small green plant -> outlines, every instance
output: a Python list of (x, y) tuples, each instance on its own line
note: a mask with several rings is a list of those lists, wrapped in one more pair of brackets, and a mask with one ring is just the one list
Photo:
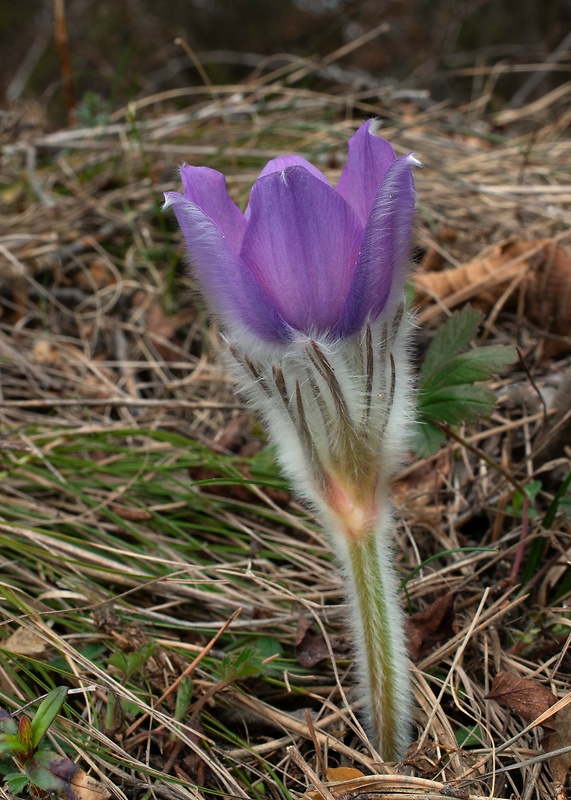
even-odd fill
[(71, 785), (77, 774), (83, 772), (72, 761), (45, 747), (41, 747), (42, 740), (62, 708), (68, 691), (65, 687), (57, 687), (44, 698), (32, 719), (24, 715), (17, 720), (5, 710), (0, 709), (0, 757), (11, 757), (19, 771), (6, 775), (6, 783), (10, 792), (17, 795), (28, 785), (31, 794), (37, 797), (52, 795), (70, 800), (76, 800), (77, 796)]
[(441, 425), (453, 425), (472, 422), (481, 416), (485, 417), (491, 414), (496, 404), (496, 396), (492, 390), (481, 384), (517, 360), (517, 353), (514, 347), (501, 345), (485, 346), (463, 352), (475, 334), (482, 318), (481, 313), (467, 305), (440, 327), (426, 354), (418, 384), (417, 423), (412, 447), (420, 456), (428, 456), (435, 452), (446, 438)]
[(133, 675), (142, 670), (145, 665), (152, 656), (155, 649), (155, 643), (149, 642), (138, 650), (133, 652), (127, 653), (121, 650), (118, 650), (110, 656), (108, 664), (123, 674), (124, 682), (128, 681)]
[(110, 114), (108, 102), (100, 94), (88, 90), (83, 96), (76, 109), (76, 115), (78, 123), (85, 127), (93, 127), (108, 124), (110, 120)]
[(256, 648), (248, 646), (230, 654), (226, 654), (222, 659), (219, 665), (218, 670), (221, 684), (225, 685), (251, 677), (259, 676), (264, 670), (263, 658), (260, 653)]
[[(523, 488), (528, 501), (526, 513), (529, 519), (536, 519), (539, 515), (538, 510), (532, 505), (536, 498), (542, 487), (541, 481), (537, 480), (530, 480)], [(524, 515), (525, 499), (522, 492), (518, 491), (514, 495), (511, 503), (506, 507), (506, 512), (520, 518)]]

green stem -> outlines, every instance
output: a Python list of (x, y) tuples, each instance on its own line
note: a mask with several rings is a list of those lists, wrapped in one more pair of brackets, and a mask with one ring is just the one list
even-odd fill
[(393, 565), (390, 531), (385, 529), (393, 524), (389, 516), (381, 530), (375, 530), (366, 535), (346, 541), (346, 572), (348, 593), (352, 612), (355, 643), (355, 660), (359, 673), (374, 742), (384, 761), (394, 761), (402, 758), (409, 743), (411, 709), (410, 684), (403, 615), (399, 602), (397, 581)]

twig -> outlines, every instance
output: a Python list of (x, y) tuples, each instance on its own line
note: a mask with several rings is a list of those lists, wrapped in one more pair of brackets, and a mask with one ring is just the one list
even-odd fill
[(69, 40), (66, 22), (65, 4), (65, 0), (53, 0), (54, 20), (55, 27), (54, 30), (56, 47), (60, 58), (62, 82), (64, 87), (66, 99), (68, 120), (68, 125), (72, 127), (75, 123), (75, 101), (71, 70), (71, 64), (69, 50)]

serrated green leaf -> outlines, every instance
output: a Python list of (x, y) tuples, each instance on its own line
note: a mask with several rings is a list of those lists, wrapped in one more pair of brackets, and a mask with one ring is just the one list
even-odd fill
[(524, 485), (524, 490), (529, 500), (533, 501), (541, 489), (543, 484), (540, 480), (532, 480)]
[(126, 653), (120, 650), (112, 654), (109, 659), (109, 664), (124, 673), (126, 677), (129, 677), (142, 668), (151, 657), (155, 649), (155, 643), (149, 642), (139, 650), (131, 653)]
[(517, 354), (515, 348), (501, 345), (482, 347), (452, 357), (438, 369), (423, 379), (420, 386), (420, 392), (428, 393), (445, 386), (468, 384), (487, 380), (502, 371), (510, 364), (517, 360)]
[(19, 794), (24, 788), (28, 782), (27, 776), (20, 773), (11, 773), (7, 775), (6, 774), (5, 779), (6, 783), (10, 792), (15, 795)]
[(219, 674), (221, 680), (228, 683), (248, 677), (259, 675), (263, 670), (262, 658), (257, 650), (251, 647), (244, 647), (239, 652), (226, 655), (222, 660), (219, 667)]
[(425, 416), (450, 425), (473, 422), (481, 415), (485, 416), (491, 414), (495, 406), (496, 396), (489, 388), (480, 385), (476, 386), (465, 384), (457, 386), (446, 386), (422, 397), (420, 408), (420, 422)]
[(37, 711), (31, 724), (32, 736), (32, 746), (36, 748), (63, 706), (68, 692), (67, 687), (57, 687), (48, 694), (41, 703)]
[(434, 424), (428, 419), (424, 419), (416, 422), (412, 436), (411, 443), (411, 448), (418, 456), (423, 458), (428, 456), (437, 451), (446, 438), (444, 433)]
[(474, 336), (481, 321), (482, 313), (469, 306), (465, 306), (462, 310), (456, 313), (439, 328), (425, 356), (421, 378), (426, 374), (428, 376), (436, 372), (441, 366), (446, 364), (453, 356), (466, 347)]

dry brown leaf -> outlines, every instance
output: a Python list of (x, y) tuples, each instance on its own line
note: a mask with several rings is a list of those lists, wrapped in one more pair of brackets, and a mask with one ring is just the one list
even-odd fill
[[(299, 617), (296, 635), (295, 650), (296, 657), (299, 663), (304, 667), (309, 668), (330, 657), (330, 650), (324, 637), (321, 633), (317, 634), (313, 633), (311, 619), (303, 615)], [(336, 642), (330, 639), (333, 655), (340, 658), (346, 657), (350, 649), (349, 645)]]
[(34, 342), (32, 356), (35, 363), (48, 366), (56, 366), (61, 364), (62, 359), (60, 353), (54, 344), (44, 339), (39, 339)]
[(336, 768), (329, 768), (327, 771), (327, 782), (340, 782), (350, 780), (357, 778), (364, 777), (364, 773), (356, 768), (346, 767), (340, 767)]
[[(145, 310), (145, 319), (148, 333), (151, 337), (158, 354), (167, 361), (176, 361), (180, 359), (180, 352), (177, 346), (177, 331), (181, 328), (187, 326), (189, 321), (189, 311), (184, 311), (170, 315), (166, 314), (160, 301), (154, 299)], [(173, 344), (172, 348), (169, 343)]]
[(105, 788), (101, 782), (86, 774), (83, 770), (78, 768), (78, 769), (71, 782), (72, 787), (76, 797), (80, 800), (107, 800), (111, 795), (109, 791)]
[[(415, 300), (422, 308), (436, 298), (452, 307), (468, 302), (488, 313), (503, 295), (510, 283), (515, 289), (505, 299), (503, 308), (515, 311), (520, 300), (520, 292), (523, 292), (523, 312), (528, 319), (542, 329), (565, 337), (569, 336), (569, 320), (571, 316), (571, 253), (560, 245), (549, 240), (511, 242), (499, 246), (487, 254), (456, 268), (435, 272), (418, 273), (415, 277)], [(557, 346), (559, 353), (569, 348), (567, 343), (556, 342), (550, 344), (550, 350)]]
[[(508, 671), (502, 671), (497, 674), (492, 683), (491, 690), (484, 699), (493, 699), (500, 705), (516, 713), (528, 722), (532, 722), (549, 708), (557, 701), (557, 697), (546, 687), (534, 680), (521, 677)], [(553, 717), (542, 722), (543, 727), (553, 729), (554, 725)]]
[(418, 661), (424, 647), (428, 644), (434, 644), (438, 641), (445, 641), (453, 636), (454, 610), (453, 606), (454, 596), (451, 592), (435, 600), (427, 609), (413, 615), (407, 622), (408, 650), (410, 658), (414, 661)]
[(44, 639), (32, 631), (26, 628), (19, 628), (3, 642), (2, 648), (12, 653), (37, 658), (44, 656), (47, 648)]
[[(342, 784), (355, 779), (365, 777), (365, 774), (361, 771), (355, 768), (345, 767), (340, 767), (336, 768), (331, 768), (327, 769), (326, 779), (328, 783)], [(302, 795), (302, 800), (326, 800), (323, 794), (317, 790), (312, 790)]]
[[(544, 741), (544, 750), (549, 751), (556, 750), (571, 746), (571, 704), (561, 709), (555, 716), (553, 722), (555, 730), (546, 737)], [(564, 785), (568, 773), (571, 769), (571, 751), (564, 754), (553, 757), (550, 761), (550, 766), (554, 780)]]
[(109, 506), (110, 510), (119, 517), (131, 521), (144, 521), (153, 519), (153, 513), (145, 509), (133, 507), (128, 507), (114, 503), (110, 503)]
[(112, 286), (117, 284), (117, 277), (103, 258), (95, 257), (91, 262), (87, 270), (78, 271), (73, 277), (73, 283), (86, 293), (91, 294), (95, 290)]

